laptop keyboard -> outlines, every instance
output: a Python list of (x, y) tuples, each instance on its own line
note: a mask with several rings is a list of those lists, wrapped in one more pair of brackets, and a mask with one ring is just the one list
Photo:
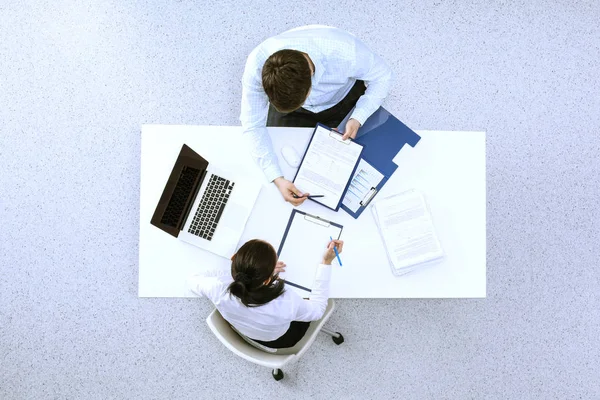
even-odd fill
[(200, 173), (199, 169), (184, 166), (180, 175), (170, 200), (161, 219), (161, 223), (172, 227), (176, 227), (184, 211), (185, 205), (190, 193), (193, 189), (195, 183)]
[(235, 183), (213, 174), (210, 178), (202, 198), (194, 216), (188, 232), (195, 235), (210, 241), (214, 234), (217, 225), (220, 219)]

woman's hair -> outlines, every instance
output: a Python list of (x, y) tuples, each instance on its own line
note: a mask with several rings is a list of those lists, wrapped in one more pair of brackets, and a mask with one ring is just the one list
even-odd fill
[[(232, 258), (231, 273), (234, 280), (228, 287), (229, 292), (240, 299), (243, 304), (248, 307), (256, 307), (267, 303), (276, 298), (284, 292), (284, 282), (273, 275), (278, 258), (274, 249), (269, 243), (255, 239), (245, 243)], [(269, 283), (264, 282), (271, 279)]]

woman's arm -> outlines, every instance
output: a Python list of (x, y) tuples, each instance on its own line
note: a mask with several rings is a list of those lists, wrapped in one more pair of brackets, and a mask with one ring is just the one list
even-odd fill
[(322, 317), (326, 309), (329, 296), (329, 290), (332, 265), (320, 264), (317, 268), (314, 285), (309, 299), (300, 301), (296, 313), (294, 320), (299, 321), (306, 321), (306, 322), (318, 320)]
[(196, 274), (189, 277), (186, 282), (187, 289), (197, 296), (205, 296), (214, 302), (219, 293), (223, 283), (221, 278), (229, 273), (225, 271), (212, 271), (205, 274)]
[(312, 291), (309, 299), (301, 301), (297, 309), (295, 320), (308, 322), (321, 319), (326, 309), (329, 296), (329, 290), (331, 274), (331, 263), (336, 256), (335, 247), (337, 247), (337, 252), (341, 254), (344, 242), (340, 240), (332, 240), (328, 245), (321, 264), (317, 268)]

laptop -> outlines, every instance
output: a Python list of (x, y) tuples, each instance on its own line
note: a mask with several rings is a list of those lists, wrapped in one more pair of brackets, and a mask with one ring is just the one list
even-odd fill
[(176, 238), (223, 257), (230, 258), (234, 253), (252, 209), (263, 185), (246, 177), (241, 177), (231, 172), (220, 171), (188, 146), (184, 144), (178, 156), (151, 220), (151, 224)]

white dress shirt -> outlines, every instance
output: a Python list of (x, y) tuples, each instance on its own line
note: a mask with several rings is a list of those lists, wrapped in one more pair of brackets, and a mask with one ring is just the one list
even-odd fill
[(357, 80), (363, 80), (367, 86), (366, 92), (358, 101), (351, 117), (357, 120), (362, 125), (381, 105), (389, 91), (392, 79), (392, 71), (380, 57), (369, 50), (365, 44), (349, 33), (336, 28), (316, 25), (293, 29), (268, 39), (255, 48), (250, 54), (247, 60), (242, 80), (242, 99), (240, 120), (253, 157), (263, 170), (269, 182), (278, 177), (283, 176), (266, 129), (269, 101), (262, 85), (262, 69), (265, 62), (273, 53), (283, 49), (297, 50), (308, 54), (315, 67), (309, 96), (303, 106), (307, 110), (317, 113), (333, 107), (346, 96)]
[(309, 300), (303, 299), (297, 292), (286, 288), (280, 296), (266, 304), (256, 307), (248, 307), (243, 304), (238, 297), (229, 294), (227, 287), (234, 281), (230, 274), (213, 277), (195, 275), (188, 280), (188, 286), (195, 294), (206, 297), (212, 301), (223, 317), (241, 333), (249, 338), (264, 341), (272, 341), (279, 338), (288, 330), (291, 321), (312, 321), (319, 320), (323, 315), (326, 309), (329, 296), (329, 286), (331, 274), (331, 266), (322, 264), (317, 267), (315, 280)]

